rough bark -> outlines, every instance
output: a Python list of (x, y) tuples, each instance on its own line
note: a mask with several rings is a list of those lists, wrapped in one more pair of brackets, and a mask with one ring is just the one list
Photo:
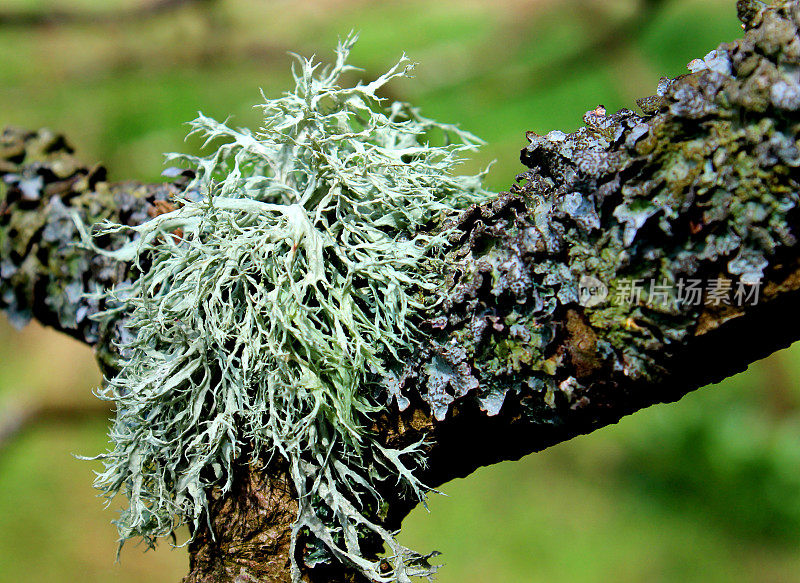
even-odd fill
[[(155, 17), (170, 12), (175, 11), (188, 5), (200, 3), (200, 0), (156, 0), (145, 5), (123, 10), (117, 10), (105, 12), (79, 12), (51, 9), (45, 11), (25, 10), (0, 11), (0, 26), (25, 27), (39, 27), (82, 24), (91, 24), (96, 25), (135, 21)], [(208, 3), (215, 0), (201, 0)]]
[[(265, 468), (255, 469), (241, 465), (235, 479), (233, 491), (223, 497), (216, 496), (211, 505), (211, 530), (204, 528), (196, 534), (189, 547), (190, 557), (190, 573), (184, 578), (183, 583), (216, 583), (220, 581), (232, 581), (239, 582), (256, 581), (268, 583), (287, 581), (290, 567), (290, 533), (297, 514), (296, 496), (284, 463), (276, 462)], [(356, 572), (343, 568), (329, 569), (319, 568), (306, 574), (308, 583), (366, 583)]]
[[(800, 337), (795, 318), (800, 310), (800, 265), (798, 195), (800, 80), (794, 71), (800, 62), (799, 3), (782, 1), (771, 7), (753, 1), (737, 3), (747, 36), (692, 64), (693, 74), (660, 83), (658, 94), (641, 101), (644, 117), (627, 110), (608, 116), (601, 107), (585, 116), (586, 126), (574, 134), (530, 135), (521, 159), (528, 169), (509, 191), (488, 204), (468, 210), (453, 223), (449, 271), (440, 308), (427, 322), (430, 344), (387, 384), (388, 407), (374, 418), (373, 431), (386, 445), (403, 446), (427, 436), (427, 466), (420, 469), (424, 482), (433, 487), (484, 465), (522, 456), (612, 423), (644, 407), (681, 398), (687, 392), (730, 375)], [(94, 346), (104, 368), (113, 369), (118, 326), (102, 329), (88, 317), (104, 307), (80, 294), (131, 278), (131, 271), (70, 244), (79, 238), (71, 212), (89, 224), (106, 217), (133, 225), (172, 207), (171, 197), (181, 189), (182, 178), (171, 184), (107, 183), (102, 169), (78, 165), (65, 141), (51, 134), (7, 130), (0, 141), (0, 169), (7, 187), (0, 201), (0, 305), (20, 324), (31, 316)], [(214, 500), (209, 518), (215, 537), (206, 527), (191, 544), (191, 572), (184, 581), (288, 581), (288, 539), (296, 504), (283, 467), (275, 461), (266, 467), (240, 466), (234, 492)], [(760, 277), (759, 301), (745, 304), (710, 302), (708, 289), (701, 305), (668, 304), (589, 305), (578, 296), (580, 276), (591, 275), (617, 293), (629, 279), (677, 282), (685, 278), (727, 280), (750, 291)], [(305, 573), (308, 581), (358, 581), (358, 575), (345, 567)], [(414, 501), (391, 499), (385, 525), (397, 528)]]

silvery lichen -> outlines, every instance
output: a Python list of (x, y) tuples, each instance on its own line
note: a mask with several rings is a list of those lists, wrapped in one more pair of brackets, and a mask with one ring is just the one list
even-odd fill
[[(353, 36), (338, 46), (336, 64), (323, 70), (310, 60), (298, 59), (295, 91), (263, 103), (264, 125), (257, 133), (233, 128), (202, 115), (191, 123), (192, 132), (220, 146), (207, 157), (172, 155), (170, 160), (190, 166), (197, 173), (175, 209), (134, 228), (105, 223), (100, 234), (133, 233), (133, 241), (107, 256), (132, 264), (142, 274), (130, 284), (105, 292), (104, 299), (117, 306), (100, 317), (126, 317), (130, 338), (122, 344), (119, 373), (108, 380), (100, 395), (118, 404), (110, 451), (98, 457), (106, 464), (95, 484), (110, 496), (123, 492), (131, 502), (117, 522), (122, 540), (140, 535), (150, 544), (188, 520), (196, 526), (204, 519), (211, 487), (224, 494), (232, 486), (233, 464), (283, 457), (288, 463), (300, 504), (292, 542), (309, 532), (327, 555), (352, 565), (373, 581), (410, 581), (409, 576), (431, 574), (425, 558), (403, 547), (380, 525), (378, 484), (390, 483), (421, 500), (426, 490), (412, 471), (421, 462), (418, 443), (399, 450), (383, 447), (364, 427), (384, 397), (382, 384), (421, 341), (418, 325), (442, 279), (444, 234), (436, 230), (454, 211), (486, 198), (480, 176), (453, 175), (462, 153), (475, 147), (479, 140), (460, 129), (428, 120), (407, 104), (396, 102), (386, 107), (376, 93), (391, 79), (408, 74), (406, 58), (374, 82), (341, 88), (340, 76), (351, 68), (345, 64)], [(364, 537), (380, 538), (388, 549), (389, 569), (364, 555), (360, 546)], [(293, 577), (298, 580), (300, 570), (293, 552)]]

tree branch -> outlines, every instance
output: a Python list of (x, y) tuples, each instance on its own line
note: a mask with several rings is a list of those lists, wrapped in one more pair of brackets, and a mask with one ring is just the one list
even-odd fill
[(29, 11), (17, 10), (0, 12), (0, 26), (11, 27), (39, 27), (83, 24), (98, 25), (143, 20), (171, 12), (192, 4), (208, 4), (217, 0), (156, 0), (138, 7), (113, 11), (93, 12), (79, 12), (59, 10), (39, 11)]
[[(738, 7), (747, 36), (692, 64), (693, 74), (660, 83), (658, 94), (642, 101), (645, 118), (625, 109), (609, 116), (601, 107), (585, 115), (586, 126), (573, 134), (532, 135), (521, 159), (528, 169), (511, 189), (491, 202), (468, 210), (452, 223), (448, 272), (442, 283), (442, 302), (426, 323), (429, 343), (386, 383), (389, 405), (373, 418), (372, 432), (387, 446), (402, 447), (426, 438), (427, 466), (421, 469), (425, 483), (435, 486), (487, 464), (520, 457), (606, 425), (651, 404), (677, 400), (687, 392), (730, 375), (800, 337), (795, 318), (800, 310), (800, 250), (798, 246), (800, 80), (794, 71), (800, 62), (800, 5), (795, 0), (768, 7), (757, 1), (740, 1)], [(2, 134), (0, 170), (8, 187), (0, 205), (0, 304), (18, 323), (32, 316), (96, 347), (103, 368), (114, 369), (114, 341), (125, 334), (119, 321), (102, 329), (88, 317), (104, 307), (81, 293), (123, 282), (131, 271), (69, 244), (79, 237), (70, 215), (75, 212), (89, 224), (106, 217), (133, 225), (168, 209), (181, 184), (105, 183), (103, 170), (79, 166), (63, 140), (45, 132), (34, 134), (12, 130)], [(185, 581), (289, 581), (287, 539), (295, 502), (284, 468), (274, 459), (263, 468), (240, 464), (234, 493), (215, 496), (208, 522), (215, 528), (197, 533), (191, 547), (192, 571)], [(397, 528), (415, 501), (399, 498), (388, 484), (387, 528)], [(358, 580), (353, 570), (308, 571), (306, 580)], [(692, 280), (701, 282), (699, 301), (686, 300)], [(121, 241), (100, 241), (111, 248)]]

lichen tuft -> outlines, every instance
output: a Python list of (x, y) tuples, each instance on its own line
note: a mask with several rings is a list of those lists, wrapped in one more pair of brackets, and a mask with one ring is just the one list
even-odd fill
[[(431, 307), (442, 278), (445, 235), (439, 228), (456, 211), (487, 198), (479, 176), (453, 175), (462, 153), (475, 148), (479, 140), (456, 127), (435, 123), (404, 102), (386, 105), (377, 93), (389, 80), (406, 75), (410, 67), (406, 58), (372, 83), (340, 87), (354, 35), (338, 45), (334, 66), (323, 69), (310, 60), (298, 58), (294, 91), (263, 103), (264, 125), (258, 132), (234, 128), (201, 115), (191, 123), (192, 132), (220, 146), (207, 157), (172, 155), (170, 161), (186, 164), (197, 172), (175, 209), (134, 228), (106, 222), (98, 233), (133, 232), (133, 241), (108, 255), (134, 265), (142, 274), (128, 286), (103, 292), (114, 308), (100, 318), (126, 317), (130, 338), (122, 344), (119, 374), (108, 379), (100, 394), (118, 405), (110, 451), (97, 457), (106, 465), (95, 484), (109, 496), (124, 493), (131, 502), (117, 523), (123, 540), (140, 535), (150, 544), (188, 520), (197, 527), (204, 518), (211, 489), (230, 490), (234, 464), (282, 457), (288, 461), (300, 504), (292, 538), (294, 549), (302, 533), (311, 534), (315, 562), (333, 558), (354, 566), (373, 581), (410, 581), (410, 576), (431, 574), (426, 558), (400, 545), (378, 519), (382, 499), (378, 489), (390, 486), (422, 500), (426, 490), (412, 472), (421, 461), (419, 443), (397, 451), (382, 446), (364, 427), (386, 397), (382, 384), (422, 340), (417, 324)], [(385, 543), (391, 568), (362, 551), (364, 539)], [(299, 551), (293, 553), (293, 578), (300, 578)]]

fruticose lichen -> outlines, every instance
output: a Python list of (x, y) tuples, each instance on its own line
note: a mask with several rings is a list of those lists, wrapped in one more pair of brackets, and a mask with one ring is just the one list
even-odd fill
[[(112, 307), (100, 319), (125, 318), (130, 337), (120, 345), (119, 373), (108, 380), (99, 395), (117, 403), (117, 416), (110, 435), (114, 449), (98, 457), (106, 464), (95, 484), (110, 496), (123, 492), (131, 502), (117, 522), (122, 540), (139, 535), (151, 544), (187, 520), (197, 527), (204, 518), (211, 488), (228, 492), (236, 463), (263, 463), (278, 455), (288, 462), (300, 505), (292, 542), (309, 532), (318, 551), (309, 561), (336, 559), (354, 566), (373, 581), (410, 581), (409, 576), (431, 574), (426, 558), (403, 547), (378, 523), (382, 499), (377, 486), (389, 484), (420, 500), (426, 491), (412, 471), (421, 462), (418, 443), (399, 450), (382, 446), (364, 427), (385, 398), (381, 384), (421, 345), (419, 323), (431, 307), (443, 277), (446, 234), (440, 227), (458, 210), (487, 198), (479, 176), (453, 175), (461, 153), (474, 148), (479, 140), (458, 128), (433, 122), (405, 103), (385, 104), (376, 94), (389, 80), (408, 74), (406, 58), (373, 83), (339, 86), (354, 36), (339, 45), (335, 66), (321, 70), (310, 60), (298, 59), (294, 91), (261, 104), (265, 125), (257, 132), (232, 128), (202, 115), (191, 123), (192, 132), (219, 146), (207, 157), (172, 155), (170, 161), (189, 165), (196, 174), (173, 210), (135, 227), (106, 223), (94, 235), (134, 234), (132, 242), (104, 255), (135, 266), (141, 275), (129, 284), (99, 294)], [(367, 558), (362, 551), (363, 538), (378, 537), (388, 548), (388, 562)], [(300, 569), (292, 553), (293, 578), (299, 581)]]

